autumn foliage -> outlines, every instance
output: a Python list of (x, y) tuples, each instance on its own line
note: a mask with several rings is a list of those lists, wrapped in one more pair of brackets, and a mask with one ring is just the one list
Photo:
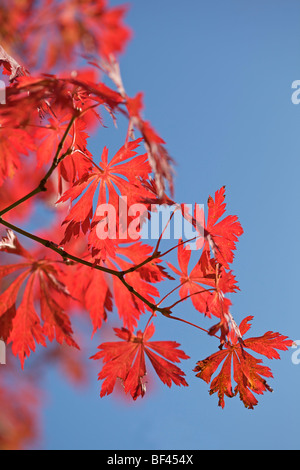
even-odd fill
[[(82, 373), (75, 366), (71, 351), (80, 349), (80, 338), (73, 321), (77, 314), (88, 320), (92, 333), (96, 334), (105, 322), (119, 322), (114, 331), (116, 340), (102, 343), (91, 359), (99, 362), (102, 397), (113, 392), (117, 381), (123, 383), (124, 391), (135, 400), (146, 393), (146, 372), (151, 368), (165, 385), (187, 386), (183, 361), (189, 358), (172, 336), (158, 341), (160, 320), (180, 321), (183, 328), (197, 328), (200, 334), (210, 334), (213, 353), (205, 359), (194, 358), (195, 376), (210, 384), (210, 394), (218, 393), (220, 407), (225, 406), (225, 397), (239, 396), (246, 408), (253, 408), (257, 403), (256, 396), (272, 390), (266, 381), (272, 376), (271, 370), (256, 355), (269, 359), (279, 359), (279, 351), (285, 351), (293, 344), (286, 336), (269, 331), (258, 337), (247, 337), (252, 317), (239, 319), (239, 327), (233, 316), (228, 295), (240, 290), (232, 268), (237, 242), (243, 231), (237, 216), (226, 214), (225, 186), (209, 197), (203, 216), (203, 226), (199, 228), (197, 214), (184, 214), (182, 204), (174, 199), (173, 162), (163, 139), (144, 117), (143, 95), (139, 90), (135, 96), (128, 96), (121, 75), (118, 58), (125, 50), (132, 33), (124, 23), (125, 7), (110, 8), (106, 0), (69, 0), (62, 2), (54, 0), (3, 0), (0, 7), (0, 65), (7, 81), (6, 103), (0, 106), (0, 223), (3, 228), (1, 244), (0, 338), (8, 344), (8, 351), (18, 358), (23, 370), (27, 357), (34, 355), (44, 357), (43, 347), (49, 352), (48, 359), (62, 363), (78, 378)], [(153, 217), (154, 206), (173, 207), (169, 224), (175, 212), (180, 212), (194, 229), (199, 250), (190, 250), (190, 239), (170, 240), (167, 250), (162, 250), (162, 235), (153, 243), (146, 244), (140, 235), (134, 239), (123, 229), (134, 223), (139, 230)], [(0, 411), (0, 447), (5, 448), (21, 447), (33, 432), (31, 409), (20, 396), (15, 397), (25, 419), (18, 421), (18, 413), (12, 406)], [(122, 146), (114, 154), (108, 142), (92, 153), (90, 144), (100, 131), (104, 142), (107, 122), (114, 126), (121, 117), (128, 120)], [(97, 209), (104, 206), (115, 208), (114, 232), (112, 237), (99, 237), (99, 231), (111, 230), (107, 215)], [(122, 221), (119, 208), (123, 200), (129, 207), (139, 203), (146, 209), (138, 216), (129, 212)], [(16, 420), (15, 433), (10, 438), (1, 433), (8, 419)], [(51, 212), (51, 225), (39, 226), (39, 215), (42, 210)], [(185, 320), (182, 305), (195, 308), (194, 323)], [(9, 394), (8, 385), (0, 379), (0, 399)], [(22, 371), (14, 366), (14, 380), (21, 380)], [(178, 264), (170, 261), (170, 255), (177, 252)], [(162, 294), (161, 285), (168, 286), (168, 294)], [(32, 216), (36, 227), (31, 231)], [(201, 386), (195, 379), (193, 387)]]

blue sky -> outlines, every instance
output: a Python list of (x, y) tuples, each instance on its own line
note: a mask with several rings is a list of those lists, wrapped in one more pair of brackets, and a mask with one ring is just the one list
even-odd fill
[[(178, 202), (206, 203), (208, 196), (226, 184), (228, 212), (239, 216), (245, 232), (239, 244), (233, 267), (239, 281), (241, 292), (232, 297), (234, 318), (238, 322), (247, 315), (254, 315), (252, 335), (259, 335), (269, 330), (281, 332), (295, 340), (300, 339), (299, 300), (299, 203), (300, 107), (291, 103), (292, 82), (300, 78), (300, 5), (298, 1), (260, 0), (190, 0), (186, 2), (175, 0), (131, 0), (127, 21), (134, 31), (134, 37), (121, 61), (125, 88), (130, 96), (141, 90), (145, 93), (145, 116), (165, 139), (169, 151), (176, 162), (175, 195)], [(48, 371), (44, 384), (47, 396), (44, 412), (44, 435), (41, 447), (49, 449), (296, 449), (300, 447), (298, 438), (300, 367), (292, 363), (292, 351), (282, 354), (282, 361), (265, 362), (272, 368), (274, 379), (269, 381), (275, 392), (259, 398), (259, 405), (252, 411), (246, 410), (238, 398), (227, 400), (224, 411), (217, 406), (217, 396), (209, 396), (207, 384), (194, 377), (193, 369), (197, 361), (216, 351), (217, 346), (213, 339), (187, 326), (162, 318), (157, 323), (157, 340), (177, 340), (192, 358), (183, 364), (190, 386), (185, 388), (174, 387), (170, 390), (158, 382), (144, 399), (134, 403), (117, 399), (112, 396), (100, 399), (96, 365), (92, 365), (90, 386), (78, 391), (53, 369)], [(91, 147), (97, 152), (106, 145), (113, 150), (124, 137), (110, 129), (98, 137)], [(208, 326), (188, 302), (181, 305), (180, 314)], [(87, 356), (95, 352), (103, 337), (99, 332), (86, 352)]]

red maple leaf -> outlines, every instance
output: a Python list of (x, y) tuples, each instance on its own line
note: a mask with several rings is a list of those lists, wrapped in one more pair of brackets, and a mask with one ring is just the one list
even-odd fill
[(174, 362), (180, 362), (180, 359), (190, 359), (182, 350), (178, 349), (179, 344), (173, 341), (149, 341), (155, 332), (155, 328), (152, 322), (146, 329), (144, 333), (138, 330), (137, 335), (133, 335), (130, 331), (124, 328), (120, 329), (114, 328), (115, 334), (123, 341), (102, 343), (98, 348), (100, 351), (91, 358), (95, 360), (103, 359), (105, 364), (98, 377), (100, 381), (104, 379), (101, 390), (100, 396), (109, 395), (113, 390), (118, 378), (122, 381), (125, 393), (130, 393), (135, 401), (139, 396), (144, 397), (146, 390), (146, 385), (145, 380), (146, 372), (145, 353), (150, 361), (161, 381), (169, 387), (174, 383), (177, 385), (189, 386), (184, 378), (185, 374)]
[[(18, 355), (23, 369), (25, 358), (30, 355), (30, 350), (35, 351), (36, 344), (46, 345), (46, 336), (51, 343), (55, 338), (58, 343), (66, 342), (69, 346), (79, 348), (72, 336), (73, 332), (69, 318), (63, 309), (65, 301), (71, 296), (61, 279), (62, 275), (59, 265), (49, 260), (41, 259), (37, 260), (23, 248), (12, 231), (8, 229), (8, 236), (3, 238), (0, 242), (0, 251), (16, 254), (25, 258), (25, 262), (6, 266), (0, 266), (0, 278), (5, 277), (17, 271), (22, 271), (0, 296), (0, 337), (12, 344), (13, 354)], [(23, 295), (18, 307), (16, 305), (21, 288), (26, 281)], [(35, 302), (38, 298), (40, 302), (40, 317), (36, 311)], [(39, 285), (40, 290), (37, 295), (35, 288)]]
[[(241, 400), (244, 404), (246, 408), (252, 409), (258, 402), (253, 393), (262, 394), (267, 390), (272, 391), (264, 377), (268, 378), (273, 377), (271, 370), (266, 366), (262, 365), (262, 360), (254, 357), (244, 349), (248, 348), (270, 359), (280, 359), (278, 350), (286, 351), (294, 343), (283, 335), (269, 331), (262, 336), (240, 340), (232, 329), (229, 335), (229, 340), (225, 345), (224, 349), (215, 353), (203, 360), (198, 362), (194, 371), (198, 373), (195, 375), (209, 384), (211, 381), (210, 390), (210, 394), (218, 393), (220, 407), (224, 408), (225, 404), (224, 396), (231, 397), (239, 394)], [(251, 327), (248, 322), (254, 318), (249, 316), (242, 321), (239, 328), (242, 337)], [(212, 379), (213, 375), (222, 363), (221, 371)], [(232, 367), (233, 369), (233, 378), (236, 384), (234, 391), (232, 387)]]
[[(142, 139), (138, 139), (123, 146), (116, 154), (108, 164), (108, 149), (104, 148), (101, 161), (99, 165), (93, 164), (93, 168), (89, 171), (81, 178), (68, 190), (67, 190), (56, 203), (65, 202), (70, 199), (72, 202), (80, 197), (80, 198), (72, 207), (63, 224), (67, 225), (63, 244), (70, 240), (73, 235), (78, 236), (80, 232), (87, 233), (91, 226), (91, 218), (95, 233), (97, 225), (104, 217), (94, 214), (93, 204), (95, 192), (99, 186), (99, 192), (97, 206), (107, 204), (118, 207), (119, 201), (119, 196), (126, 196), (128, 205), (129, 206), (147, 196), (148, 192), (143, 185), (143, 181), (147, 179), (151, 171), (146, 154), (137, 156), (135, 151)], [(91, 236), (97, 241), (98, 237), (96, 233)], [(107, 200), (106, 192), (107, 190), (109, 195)]]

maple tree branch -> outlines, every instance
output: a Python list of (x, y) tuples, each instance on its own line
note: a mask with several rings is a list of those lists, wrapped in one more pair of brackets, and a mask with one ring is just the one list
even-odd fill
[(101, 266), (95, 265), (95, 264), (75, 256), (67, 252), (62, 248), (53, 242), (42, 238), (28, 232), (6, 221), (0, 216), (0, 224), (1, 224), (14, 231), (50, 249), (60, 255), (65, 261), (70, 260), (85, 265), (85, 266), (100, 270), (109, 274), (115, 275), (119, 277), (120, 275), (119, 271), (117, 271)]
[(155, 304), (149, 301), (135, 290), (124, 278), (125, 274), (132, 272), (136, 270), (153, 259), (158, 257), (157, 253), (154, 254), (139, 265), (133, 267), (126, 271), (119, 271), (110, 269), (103, 266), (99, 266), (68, 253), (53, 242), (34, 235), (4, 220), (2, 216), (29, 199), (39, 193), (48, 190), (45, 186), (47, 182), (59, 164), (72, 150), (68, 149), (64, 154), (60, 155), (67, 137), (76, 119), (80, 114), (79, 110), (77, 113), (73, 115), (58, 146), (51, 166), (46, 174), (38, 186), (38, 187), (17, 201), (0, 212), (0, 223), (8, 228), (48, 248), (62, 256), (63, 261), (70, 260), (118, 277), (123, 284), (128, 290), (131, 293), (141, 300), (144, 303), (154, 312), (159, 311), (162, 313), (166, 310), (159, 307)]
[[(32, 234), (4, 220), (0, 216), (0, 223), (10, 229), (50, 249), (63, 257), (64, 261), (71, 260), (75, 262), (86, 266), (118, 277), (119, 279), (132, 295), (137, 297), (151, 309), (153, 313), (148, 321), (147, 326), (156, 311), (169, 318), (180, 321), (195, 327), (209, 334), (209, 331), (183, 319), (171, 315), (171, 308), (181, 302), (181, 300), (168, 307), (159, 307), (159, 304), (168, 296), (165, 296), (157, 305), (149, 301), (132, 287), (124, 278), (125, 274), (124, 272), (110, 269), (103, 266), (96, 265), (83, 259), (77, 257), (67, 252), (62, 248), (55, 244), (55, 243)], [(171, 292), (173, 292), (180, 286), (178, 286)], [(206, 288), (202, 291), (198, 291), (200, 292), (206, 291)], [(213, 335), (214, 336), (219, 339), (219, 336)]]
[(67, 252), (56, 244), (55, 243), (32, 234), (6, 221), (0, 216), (0, 223), (10, 229), (50, 249), (58, 254), (62, 257), (64, 261), (70, 260), (75, 262), (86, 266), (106, 273), (115, 276), (119, 278), (119, 279), (128, 290), (132, 294), (138, 298), (150, 308), (153, 312), (158, 311), (163, 314), (167, 313), (166, 312), (166, 308), (161, 308), (157, 305), (149, 301), (142, 295), (138, 292), (126, 281), (124, 277), (125, 273), (122, 271), (115, 270), (101, 266), (95, 264), (73, 255)]
[[(151, 319), (156, 311), (168, 318), (171, 318), (188, 324), (208, 333), (208, 331), (190, 322), (171, 315), (171, 309), (180, 302), (186, 298), (180, 300), (169, 307), (159, 307), (160, 304), (169, 294), (162, 299), (157, 305), (149, 301), (132, 287), (125, 279), (125, 272), (115, 270), (94, 264), (71, 254), (67, 252), (56, 244), (55, 243), (32, 234), (6, 221), (0, 216), (0, 224), (46, 247), (60, 255), (64, 261), (71, 260), (77, 263), (106, 273), (118, 277), (119, 279), (132, 295), (136, 296), (152, 310), (152, 314)], [(169, 293), (173, 292), (181, 286), (178, 286)], [(197, 294), (207, 290), (203, 289), (202, 291), (197, 292)], [(191, 297), (189, 295), (185, 298)], [(214, 289), (207, 289), (212, 290)]]

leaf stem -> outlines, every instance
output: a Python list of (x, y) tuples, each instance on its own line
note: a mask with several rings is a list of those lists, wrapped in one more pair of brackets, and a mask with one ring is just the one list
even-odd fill
[(214, 334), (212, 335), (211, 334), (209, 331), (209, 330), (203, 328), (193, 323), (178, 317), (174, 316), (173, 316), (170, 314), (164, 313), (163, 315), (167, 317), (168, 318), (176, 320), (187, 324), (201, 330), (202, 331), (206, 333), (217, 338), (218, 339), (220, 339), (220, 337)]
[(175, 302), (175, 303), (168, 307), (170, 309), (174, 308), (177, 305), (181, 302), (182, 302), (192, 297), (192, 296), (200, 294), (204, 292), (216, 291), (215, 287), (210, 289), (203, 289), (199, 291), (195, 292), (192, 293), (186, 296)]

